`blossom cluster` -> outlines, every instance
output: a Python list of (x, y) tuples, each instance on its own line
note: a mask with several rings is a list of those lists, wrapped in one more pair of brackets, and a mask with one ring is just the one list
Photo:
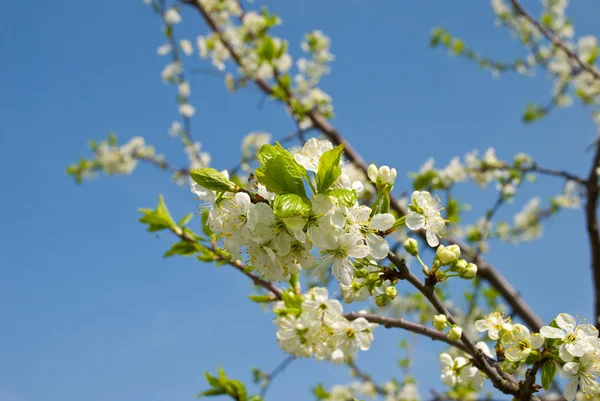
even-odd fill
[[(548, 326), (542, 327), (538, 333), (533, 333), (524, 325), (512, 322), (510, 318), (499, 312), (494, 312), (475, 322), (474, 327), (477, 331), (487, 333), (488, 339), (496, 342), (495, 351), (502, 355), (504, 360), (500, 366), (507, 373), (515, 373), (523, 366), (539, 363), (543, 365), (543, 387), (547, 388), (558, 370), (569, 380), (564, 390), (564, 397), (569, 401), (575, 400), (578, 390), (588, 397), (598, 394), (600, 375), (600, 342), (598, 330), (592, 324), (578, 323), (575, 317), (564, 313), (559, 314)], [(440, 359), (442, 370), (441, 380), (448, 386), (469, 386), (475, 390), (483, 388), (483, 377), (471, 360), (460, 356), (454, 358), (448, 354), (441, 354)], [(489, 348), (484, 341), (476, 344), (488, 358), (494, 358)]]
[[(395, 289), (388, 289), (389, 281), (381, 279), (378, 261), (387, 257), (389, 250), (386, 235), (405, 222), (413, 230), (426, 229), (428, 243), (435, 247), (439, 242), (437, 237), (443, 229), (445, 222), (440, 213), (440, 204), (427, 192), (414, 192), (407, 219), (397, 219), (389, 211), (389, 196), (396, 174), (395, 170), (386, 166), (369, 168), (370, 185), (377, 188), (377, 199), (369, 206), (360, 204), (357, 197), (366, 190), (364, 184), (351, 178), (342, 157), (342, 146), (334, 147), (329, 141), (312, 138), (293, 153), (278, 145), (262, 145), (257, 157), (261, 165), (251, 175), (258, 177), (251, 191), (243, 190), (230, 180), (226, 171), (220, 173), (213, 169), (192, 170), (192, 191), (206, 202), (209, 210), (207, 223), (234, 260), (241, 259), (254, 271), (269, 280), (286, 281), (304, 269), (322, 277), (332, 274), (338, 279), (347, 301), (363, 299), (369, 295), (377, 296), (385, 294), (379, 302), (395, 298)], [(314, 192), (310, 198), (306, 194), (307, 187)]]
[(347, 320), (343, 315), (343, 309), (341, 303), (335, 299), (329, 299), (327, 288), (314, 287), (301, 296), (288, 295), (284, 296), (284, 300), (276, 303), (272, 309), (276, 315), (275, 322), (278, 327), (277, 338), (281, 348), (290, 354), (302, 357), (313, 357), (319, 360), (327, 359), (335, 363), (339, 363), (350, 360), (358, 350), (367, 351), (373, 339), (372, 330), (378, 325), (370, 323), (364, 318), (360, 317), (352, 321)]

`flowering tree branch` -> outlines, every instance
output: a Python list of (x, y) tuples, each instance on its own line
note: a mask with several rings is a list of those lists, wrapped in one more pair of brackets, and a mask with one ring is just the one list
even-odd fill
[[(477, 264), (479, 268), (478, 274), (500, 293), (517, 314), (529, 325), (536, 330), (543, 325), (540, 318), (526, 303), (520, 295), (508, 281), (490, 264), (484, 261), (482, 257), (476, 250), (455, 238), (448, 237), (445, 242), (459, 245), (465, 252), (469, 260)], [(341, 135), (316, 109), (308, 111), (307, 116), (315, 127), (335, 145), (344, 144), (344, 153), (348, 160), (367, 175), (368, 166), (359, 154)], [(218, 24), (200, 1), (194, 0), (179, 0), (183, 3), (190, 5), (198, 11), (212, 31), (217, 34), (220, 41), (228, 51), (231, 57), (239, 66), (243, 68), (243, 61), (229, 42), (224, 36)], [(389, 193), (390, 207), (401, 216), (406, 216), (408, 212), (393, 195)], [(269, 95), (273, 95), (273, 88), (262, 78), (257, 77), (253, 79), (259, 88)], [(289, 105), (292, 95), (288, 93), (287, 101)], [(419, 235), (424, 239), (426, 235), (421, 231)]]
[(574, 52), (560, 40), (557, 36), (529, 14), (521, 5), (518, 0), (510, 0), (515, 10), (542, 33), (547, 39), (551, 41), (553, 45), (560, 49), (581, 68), (591, 74), (595, 79), (600, 80), (600, 72), (592, 66), (585, 62)]

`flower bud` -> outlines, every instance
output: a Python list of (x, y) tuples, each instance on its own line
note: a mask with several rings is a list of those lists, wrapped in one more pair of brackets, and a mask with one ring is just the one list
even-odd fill
[(408, 238), (403, 244), (403, 246), (407, 253), (408, 253), (412, 256), (417, 256), (419, 252), (418, 247), (418, 243), (415, 239), (411, 238)]
[(389, 298), (387, 299), (393, 300), (398, 295), (398, 291), (397, 290), (394, 286), (390, 286), (385, 289), (385, 295)]
[[(442, 265), (450, 265), (457, 261), (458, 258), (454, 249), (452, 249), (452, 246), (446, 247), (440, 245), (436, 251), (436, 256)], [(459, 253), (460, 256), (460, 250)]]
[(461, 251), (458, 245), (457, 245), (454, 244), (447, 247), (446, 246), (446, 250), (450, 250), (452, 252), (456, 255), (456, 259), (460, 258), (461, 254)]
[(459, 272), (459, 273), (464, 270), (467, 266), (468, 264), (466, 260), (462, 259), (460, 259), (453, 264), (450, 270), (452, 271)]
[(469, 263), (463, 270), (459, 272), (459, 276), (464, 279), (471, 279), (475, 277), (477, 273), (477, 267), (474, 263)]
[(433, 326), (438, 330), (444, 330), (447, 326), (447, 319), (445, 315), (441, 314), (439, 315), (435, 315), (433, 319)]
[(371, 164), (368, 168), (367, 174), (369, 179), (374, 183), (378, 182), (377, 181), (378, 175), (378, 170), (376, 166), (377, 165)]
[(460, 327), (456, 326), (452, 326), (451, 330), (447, 332), (447, 338), (453, 341), (457, 341), (461, 338), (462, 334), (462, 330)]
[(391, 169), (387, 166), (381, 166), (379, 170), (379, 177), (381, 181), (381, 182), (393, 185), (396, 177), (397, 173), (395, 169)]

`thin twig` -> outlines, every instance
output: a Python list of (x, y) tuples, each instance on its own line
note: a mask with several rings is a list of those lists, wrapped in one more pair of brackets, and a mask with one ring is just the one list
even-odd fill
[(510, 0), (515, 10), (542, 33), (547, 39), (551, 41), (553, 45), (560, 49), (581, 68), (590, 73), (595, 79), (600, 80), (600, 72), (583, 60), (565, 44), (557, 36), (529, 14), (521, 5), (518, 0)]
[(295, 359), (294, 355), (289, 355), (269, 374), (267, 376), (265, 385), (261, 389), (260, 393), (260, 397), (264, 400), (269, 389), (271, 385), (275, 378), (285, 370)]

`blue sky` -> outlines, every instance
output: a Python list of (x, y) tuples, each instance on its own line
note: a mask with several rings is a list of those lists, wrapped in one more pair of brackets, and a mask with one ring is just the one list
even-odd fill
[[(0, 290), (0, 401), (190, 400), (206, 387), (202, 374), (222, 365), (231, 376), (250, 382), (250, 365), (270, 370), (284, 357), (276, 344), (272, 316), (246, 300), (252, 286), (232, 269), (201, 264), (187, 258), (161, 259), (173, 239), (165, 234), (148, 234), (138, 222), (138, 207), (154, 207), (161, 192), (174, 216), (179, 217), (196, 209), (196, 203), (188, 191), (170, 184), (168, 176), (143, 165), (130, 177), (104, 177), (77, 187), (64, 172), (66, 165), (85, 154), (88, 139), (103, 139), (113, 129), (123, 140), (140, 134), (175, 163), (182, 162), (180, 144), (165, 133), (177, 114), (173, 88), (162, 84), (159, 74), (166, 60), (154, 52), (162, 41), (159, 22), (141, 1), (62, 2), (9, 2), (0, 15), (0, 47), (5, 59), (0, 65), (1, 166), (3, 173)], [(510, 158), (515, 152), (526, 151), (543, 165), (585, 174), (591, 155), (584, 150), (597, 133), (587, 113), (579, 107), (558, 111), (536, 125), (522, 126), (519, 117), (527, 101), (546, 102), (551, 87), (542, 74), (533, 79), (510, 75), (497, 80), (468, 63), (427, 47), (429, 33), (432, 27), (443, 25), (477, 49), (506, 61), (523, 52), (503, 30), (494, 27), (490, 6), (484, 1), (304, 1), (266, 2), (285, 21), (278, 33), (288, 39), (295, 53), (304, 32), (320, 28), (332, 38), (334, 55), (333, 74), (324, 79), (323, 88), (333, 96), (337, 117), (333, 123), (366, 159), (398, 168), (397, 192), (410, 187), (405, 173), (416, 170), (431, 155), (443, 166), (453, 156), (494, 145), (500, 158)], [(528, 302), (548, 321), (560, 311), (590, 317), (592, 297), (585, 232), (581, 212), (566, 211), (547, 224), (545, 240), (514, 246), (493, 243), (489, 258), (523, 293)], [(237, 163), (239, 140), (250, 131), (261, 130), (282, 138), (295, 128), (280, 106), (249, 90), (230, 95), (220, 80), (208, 75), (191, 75), (192, 101), (198, 112), (193, 121), (193, 135), (212, 155), (215, 168), (227, 168)], [(345, 369), (302, 359), (293, 363), (271, 388), (268, 399), (295, 401), (312, 399), (307, 388), (320, 381), (327, 385), (347, 382)], [(400, 333), (379, 328), (371, 351), (360, 355), (358, 362), (382, 381), (401, 374), (395, 361)], [(597, 20), (600, 5), (594, 0), (578, 0), (570, 9), (579, 34), (599, 34)], [(417, 350), (414, 370), (424, 388), (440, 387), (435, 349)], [(525, 189), (501, 216), (510, 217), (534, 194), (545, 196), (560, 192), (561, 182), (544, 179)], [(494, 201), (494, 192), (465, 187), (459, 194), (473, 203), (482, 202), (467, 218), (473, 219)], [(205, 29), (193, 10), (184, 10), (180, 35), (191, 38)], [(185, 63), (189, 67), (208, 66), (194, 56)]]

